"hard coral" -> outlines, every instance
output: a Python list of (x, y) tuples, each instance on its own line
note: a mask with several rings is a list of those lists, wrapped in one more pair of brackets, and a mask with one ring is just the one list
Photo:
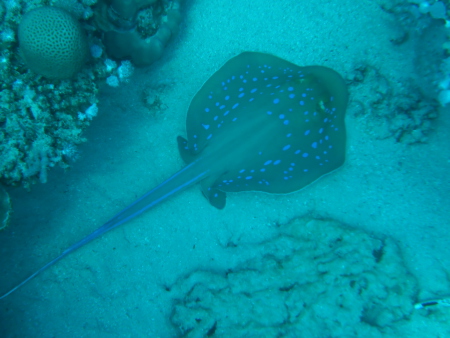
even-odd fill
[(71, 14), (60, 8), (46, 6), (35, 9), (25, 14), (19, 26), (19, 42), (22, 56), (29, 68), (39, 74), (52, 79), (65, 79), (70, 78), (76, 74), (83, 66), (88, 55), (88, 49), (85, 34), (79, 23)]

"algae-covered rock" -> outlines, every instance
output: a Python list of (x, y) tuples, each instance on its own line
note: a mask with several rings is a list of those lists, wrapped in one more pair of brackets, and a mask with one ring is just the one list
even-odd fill
[(161, 57), (166, 46), (172, 37), (177, 33), (179, 25), (181, 21), (180, 0), (161, 1), (159, 0), (135, 0), (131, 1), (115, 0), (111, 2), (103, 0), (99, 2), (96, 14), (96, 24), (98, 28), (104, 32), (104, 42), (108, 55), (116, 59), (131, 59), (134, 65), (139, 66), (148, 66)]
[(197, 271), (178, 281), (171, 290), (175, 301), (171, 321), (181, 334), (190, 337), (203, 337), (208, 336), (229, 337), (381, 337), (387, 334), (395, 336), (397, 323), (405, 322), (413, 311), (414, 298), (417, 288), (417, 282), (407, 270), (396, 244), (389, 238), (377, 238), (365, 232), (347, 227), (335, 221), (312, 219), (297, 219), (282, 227), (282, 234), (266, 242), (254, 245), (255, 258), (229, 270), (220, 272)]
[(12, 211), (11, 202), (8, 194), (1, 185), (0, 187), (0, 222), (1, 220), (0, 226), (0, 230), (2, 230), (6, 228), (9, 224), (10, 218)]

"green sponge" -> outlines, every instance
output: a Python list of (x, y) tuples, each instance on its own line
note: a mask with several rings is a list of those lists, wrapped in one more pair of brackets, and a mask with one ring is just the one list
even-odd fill
[(88, 55), (88, 48), (85, 34), (79, 23), (71, 14), (60, 8), (47, 6), (34, 9), (25, 14), (19, 26), (18, 36), (21, 54), (27, 66), (35, 72), (48, 78), (55, 79), (67, 79), (72, 77), (83, 67)]

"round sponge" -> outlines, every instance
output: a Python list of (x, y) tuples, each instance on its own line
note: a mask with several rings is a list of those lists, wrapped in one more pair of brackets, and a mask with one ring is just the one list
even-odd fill
[(78, 21), (69, 13), (62, 9), (55, 7), (45, 6), (34, 9), (25, 14), (19, 26), (18, 35), (21, 54), (27, 66), (32, 70), (39, 74), (51, 79), (65, 79), (70, 78), (82, 68), (88, 56), (88, 48), (85, 34)]

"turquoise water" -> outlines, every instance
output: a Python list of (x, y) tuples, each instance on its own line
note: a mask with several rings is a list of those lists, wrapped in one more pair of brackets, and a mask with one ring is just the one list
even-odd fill
[[(450, 114), (445, 108), (434, 121), (426, 143), (412, 144), (397, 142), (393, 131), (382, 127), (388, 120), (369, 109), (361, 110), (361, 106), (373, 104), (384, 85), (367, 71), (365, 81), (350, 85), (351, 99), (347, 114), (348, 145), (347, 160), (342, 168), (298, 192), (287, 195), (252, 193), (229, 194), (226, 208), (221, 211), (210, 206), (196, 187), (183, 192), (153, 210), (84, 247), (0, 302), (0, 327), (5, 337), (172, 337), (182, 334), (180, 321), (173, 322), (174, 304), (180, 304), (187, 291), (172, 285), (200, 269), (222, 275), (229, 269), (250, 267), (249, 260), (265, 257), (264, 245), (280, 235), (291, 220), (305, 215), (333, 219), (378, 238), (391, 238), (401, 250), (401, 265), (413, 276), (414, 294), (400, 292), (398, 303), (407, 302), (411, 307), (404, 319), (388, 328), (365, 319), (371, 328), (370, 335), (422, 337), (450, 335), (450, 308), (438, 307), (420, 312), (412, 309), (413, 302), (449, 296), (449, 224)], [(68, 172), (56, 169), (49, 172), (48, 183), (34, 186), (30, 194), (19, 187), (10, 190), (15, 210), (10, 228), (0, 234), (1, 290), (7, 289), (73, 243), (94, 230), (120, 210), (183, 166), (177, 150), (176, 137), (185, 134), (185, 115), (190, 101), (202, 84), (229, 58), (247, 50), (271, 53), (300, 65), (325, 65), (350, 78), (359, 64), (368, 64), (382, 74), (395, 92), (404, 83), (421, 80), (416, 61), (418, 40), (413, 39), (398, 46), (389, 42), (400, 33), (393, 18), (372, 1), (276, 1), (199, 1), (188, 2), (180, 34), (170, 45), (162, 59), (148, 69), (139, 69), (129, 83), (117, 88), (104, 87), (100, 95), (99, 114), (85, 134), (89, 141), (81, 147), (81, 157)], [(335, 324), (352, 336), (351, 325), (358, 313), (356, 302), (341, 313), (329, 313), (334, 306), (324, 304), (322, 315), (308, 313), (313, 328), (319, 322), (328, 323), (333, 316), (340, 319)], [(155, 90), (163, 105), (160, 112), (150, 112), (143, 103), (143, 91), (148, 88)], [(291, 332), (292, 337), (340, 336), (332, 330)], [(289, 334), (274, 325), (262, 335)], [(220, 336), (220, 322), (205, 331)], [(314, 262), (304, 259), (305, 268), (316, 269)], [(204, 277), (200, 282), (213, 288), (212, 280)], [(211, 313), (212, 322), (220, 318), (220, 310)], [(221, 336), (239, 336), (231, 328)], [(317, 233), (319, 250), (324, 239)]]

